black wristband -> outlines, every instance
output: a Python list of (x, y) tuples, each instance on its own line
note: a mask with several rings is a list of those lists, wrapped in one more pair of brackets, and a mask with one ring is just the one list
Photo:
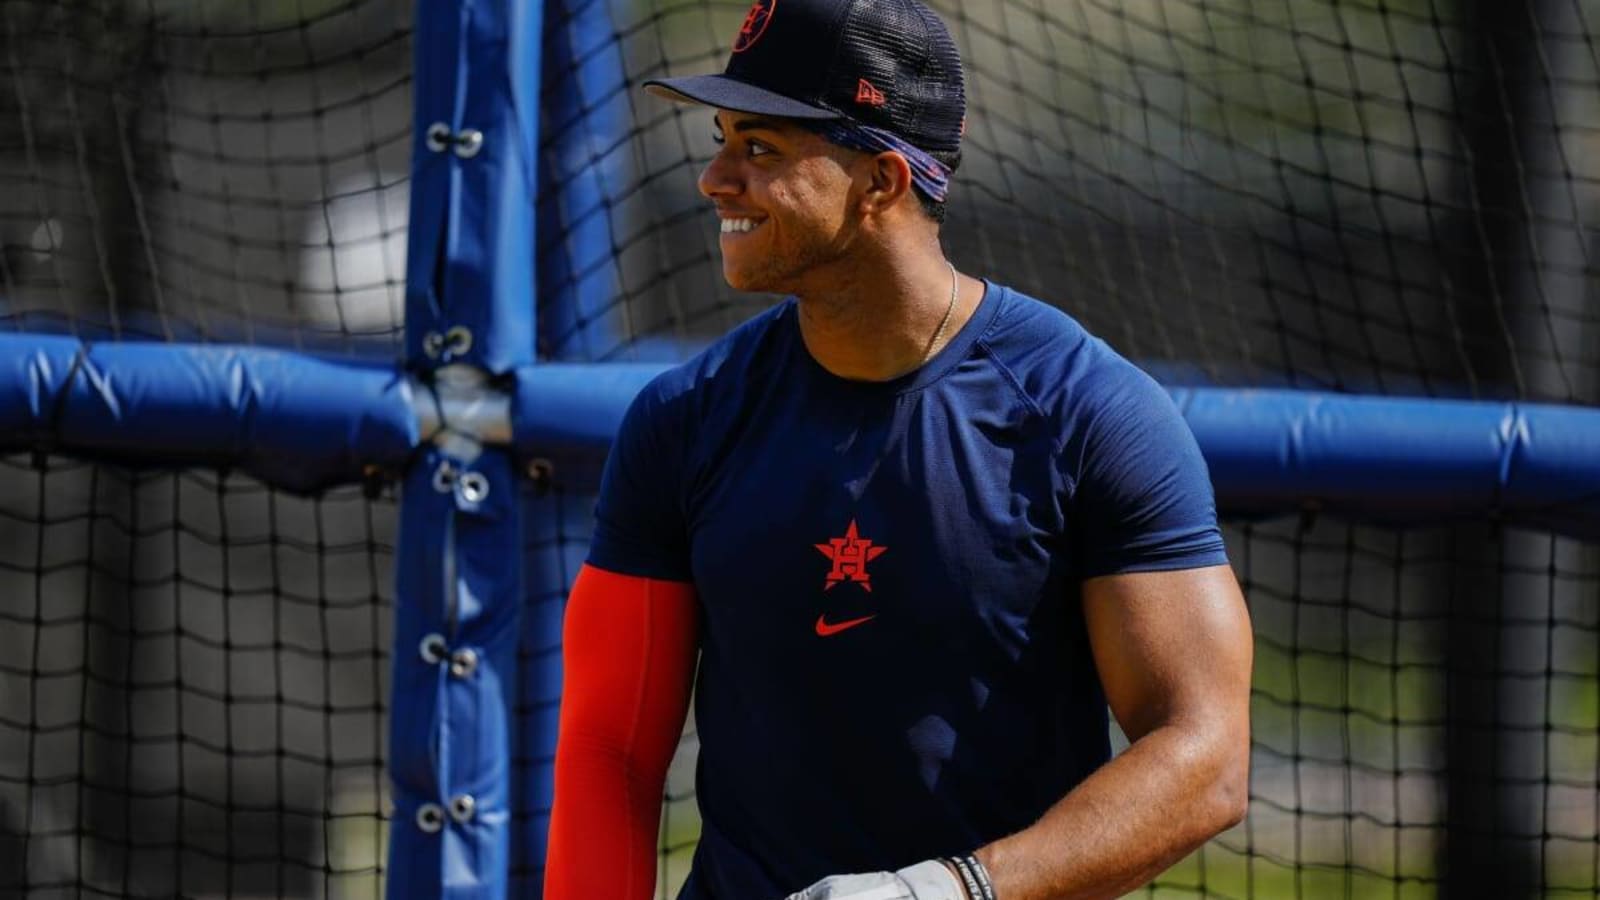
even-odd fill
[(981, 889), (972, 873), (962, 864), (962, 859), (955, 857), (947, 857), (940, 860), (955, 872), (964, 889), (969, 900), (983, 900)]
[(985, 868), (975, 857), (970, 856), (950, 857), (943, 860), (957, 872), (971, 900), (997, 900), (991, 880)]
[(998, 900), (990, 875), (984, 865), (974, 856), (968, 856), (971, 866), (982, 890), (983, 900)]

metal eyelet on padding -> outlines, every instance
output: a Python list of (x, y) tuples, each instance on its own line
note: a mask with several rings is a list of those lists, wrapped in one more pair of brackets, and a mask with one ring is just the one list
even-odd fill
[(455, 468), (447, 461), (442, 461), (435, 471), (432, 482), (434, 489), (441, 493), (449, 493), (453, 488), (457, 479)]
[(481, 149), (484, 141), (483, 133), (476, 129), (467, 128), (461, 131), (455, 138), (455, 152), (458, 157), (464, 159), (469, 159), (477, 155)]
[(422, 341), (423, 352), (430, 358), (438, 358), (445, 349), (445, 336), (438, 331), (430, 331), (425, 334)]
[(445, 818), (443, 809), (439, 804), (430, 802), (420, 805), (416, 811), (415, 822), (420, 831), (431, 834), (439, 832), (443, 827)]
[(445, 638), (437, 633), (429, 633), (423, 637), (419, 645), (419, 654), (426, 663), (437, 664), (444, 661), (449, 655), (449, 649)]
[(453, 677), (463, 679), (472, 675), (475, 671), (479, 662), (478, 654), (471, 648), (461, 648), (450, 655), (450, 672)]
[(434, 152), (441, 152), (454, 143), (454, 137), (448, 125), (443, 122), (434, 122), (427, 130), (425, 139), (427, 148)]
[(458, 480), (462, 499), (470, 503), (480, 503), (487, 498), (490, 492), (490, 483), (486, 476), (477, 472), (466, 472)]
[(457, 357), (464, 355), (469, 352), (473, 345), (473, 334), (467, 327), (458, 325), (450, 328), (445, 332), (441, 351)]
[(450, 801), (450, 815), (458, 824), (465, 824), (471, 821), (475, 812), (476, 802), (474, 797), (469, 794), (458, 794)]

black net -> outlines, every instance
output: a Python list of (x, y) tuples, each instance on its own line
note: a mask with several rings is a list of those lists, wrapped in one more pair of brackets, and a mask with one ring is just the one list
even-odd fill
[(35, 2), (9, 0), (0, 6), (4, 43), (0, 120), (0, 329), (69, 331), (87, 336), (264, 343), (397, 356), (402, 330), (411, 124), (411, 5), (403, 0), (305, 0), (297, 3)]
[[(939, 4), (966, 59), (971, 112), (944, 239), (957, 264), (1055, 302), (1167, 380), (1594, 403), (1600, 398), (1594, 247), (1600, 207), (1600, 0), (984, 0)], [(305, 500), (219, 473), (146, 474), (64, 460), (5, 457), (0, 478), (0, 894), (376, 896), (384, 863), (383, 717), (394, 504), (344, 490)], [(0, 0), (0, 329), (163, 340), (231, 341), (395, 357), (401, 345), (413, 38), (408, 0), (217, 3)], [(1258, 628), (1251, 817), (1161, 878), (1154, 895), (1252, 897), (1592, 896), (1600, 884), (1600, 611), (1596, 546), (1479, 526), (1393, 532), (1326, 521), (1277, 521), (1228, 529)], [(639, 95), (644, 77), (719, 69), (747, 6), (742, 0), (571, 0), (547, 3), (541, 182), (538, 244), (540, 351), (550, 359), (678, 359), (772, 301), (732, 293), (721, 280), (715, 223), (693, 180), (713, 150), (709, 115)], [(560, 490), (528, 498), (529, 618), (555, 617), (586, 546), (592, 497)], [(661, 894), (681, 883), (697, 838), (691, 721), (662, 813)], [(532, 890), (549, 761), (526, 736), (516, 750), (517, 890)], [(519, 734), (551, 728), (558, 647), (531, 639), (522, 646)]]
[[(386, 837), (384, 760), (394, 505), (347, 488), (307, 500), (213, 471), (149, 474), (51, 456), (0, 459), (0, 897), (381, 896)], [(405, 0), (224, 3), (0, 1), (0, 331), (65, 332), (96, 340), (224, 341), (393, 358), (401, 345), (411, 106), (410, 3)]]
[[(943, 240), (955, 263), (1062, 306), (1125, 353), (1172, 379), (1364, 392), (1533, 398), (1593, 404), (1600, 395), (1594, 243), (1600, 220), (1600, 125), (1600, 3), (1590, 0), (1187, 0), (981, 0), (932, 3), (947, 19), (967, 65), (968, 129)], [(772, 301), (731, 292), (720, 278), (717, 223), (693, 181), (714, 150), (709, 112), (640, 94), (644, 78), (720, 70), (748, 4), (741, 2), (572, 2), (557, 25), (547, 63), (546, 108), (546, 167), (587, 199), (541, 218), (542, 338), (549, 353), (577, 359), (630, 358), (655, 352), (660, 336), (693, 343), (711, 338)]]
[[(1592, 896), (1600, 886), (1600, 841), (1597, 836), (1600, 717), (1600, 547), (1545, 535), (1485, 528), (1386, 530), (1325, 521), (1289, 520), (1230, 528), (1230, 552), (1247, 593), (1257, 634), (1252, 722), (1254, 750), (1249, 818), (1158, 882), (1204, 890), (1206, 895), (1275, 897)], [(1477, 861), (1460, 859), (1466, 849), (1482, 855)]]
[(0, 458), (0, 746), (0, 895), (22, 897), (379, 896), (385, 844), (383, 752), (393, 548), (393, 503), (368, 501), (358, 490), (338, 490), (316, 499), (289, 498), (246, 479), (202, 473), (146, 474), (52, 458), (44, 471), (15, 456)]

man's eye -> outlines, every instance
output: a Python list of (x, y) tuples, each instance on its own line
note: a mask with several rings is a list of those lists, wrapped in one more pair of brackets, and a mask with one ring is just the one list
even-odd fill
[(752, 140), (749, 144), (749, 155), (752, 157), (762, 156), (774, 152), (771, 148)]
[(712, 141), (719, 146), (725, 144), (725, 137), (721, 131), (714, 131), (712, 134)]

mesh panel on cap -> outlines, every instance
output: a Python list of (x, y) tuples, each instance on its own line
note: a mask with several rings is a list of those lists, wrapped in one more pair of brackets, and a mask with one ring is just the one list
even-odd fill
[[(844, 112), (862, 123), (891, 130), (923, 149), (954, 150), (959, 146), (959, 124), (963, 108), (959, 57), (952, 39), (935, 15), (919, 5), (898, 0), (865, 0), (854, 5), (844, 23), (841, 59), (833, 74), (830, 97), (841, 98)], [(885, 94), (886, 102), (880, 106), (844, 100), (855, 97), (861, 78)]]
[(930, 52), (927, 57), (929, 68), (924, 79), (918, 84), (920, 117), (915, 126), (926, 142), (919, 145), (928, 150), (952, 151), (960, 149), (961, 124), (965, 116), (964, 78), (959, 51), (947, 28), (932, 10), (919, 4), (912, 4), (912, 13), (924, 19)]

